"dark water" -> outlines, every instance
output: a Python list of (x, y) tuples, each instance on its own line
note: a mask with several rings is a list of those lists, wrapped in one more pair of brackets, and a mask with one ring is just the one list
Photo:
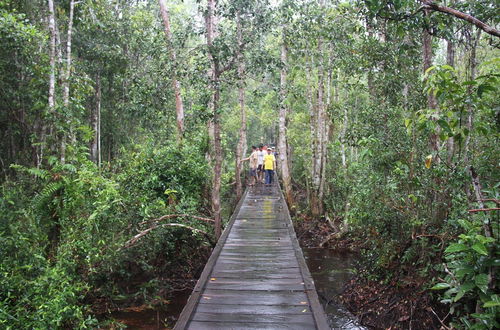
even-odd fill
[[(139, 330), (145, 330), (172, 329), (174, 326), (179, 316), (191, 293), (191, 290), (188, 291), (174, 292), (169, 301), (169, 304), (154, 308), (145, 308), (129, 309), (121, 311), (116, 311), (111, 313), (111, 319), (123, 325), (128, 329)], [(116, 325), (110, 328), (113, 329), (120, 329), (121, 326)]]
[(347, 330), (360, 329), (366, 329), (358, 324), (356, 318), (343, 307), (338, 298), (342, 291), (343, 286), (349, 281), (353, 274), (352, 269), (354, 260), (352, 254), (339, 252), (330, 249), (314, 248), (303, 248), (303, 253), (307, 264), (313, 278), (318, 295), (327, 315), (329, 324), (332, 329), (343, 329)]

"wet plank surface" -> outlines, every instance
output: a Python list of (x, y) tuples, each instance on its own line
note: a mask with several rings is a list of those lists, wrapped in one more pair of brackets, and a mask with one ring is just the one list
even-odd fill
[(248, 189), (245, 193), (207, 264), (174, 329), (328, 329), (326, 318), (322, 307), (319, 303), (312, 279), (306, 265), (295, 235), (288, 211), (279, 187), (259, 185)]

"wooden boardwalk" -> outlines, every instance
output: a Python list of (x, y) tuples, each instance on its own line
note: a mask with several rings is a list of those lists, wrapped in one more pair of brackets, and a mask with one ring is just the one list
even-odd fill
[(295, 234), (288, 210), (279, 186), (268, 186), (260, 185), (247, 190), (238, 205), (210, 258), (174, 329), (329, 329), (323, 308), (319, 302), (314, 285)]

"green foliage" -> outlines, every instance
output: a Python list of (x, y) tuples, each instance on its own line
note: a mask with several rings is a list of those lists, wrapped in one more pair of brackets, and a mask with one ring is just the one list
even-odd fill
[[(494, 329), (500, 326), (497, 318), (500, 311), (500, 299), (497, 292), (493, 288), (494, 283), (491, 283), (491, 278), (494, 274), (495, 268), (499, 266), (498, 253), (498, 245), (495, 239), (491, 237), (486, 237), (482, 235), (483, 224), (485, 215), (481, 215), (472, 221), (458, 220), (465, 232), (459, 235), (458, 241), (452, 243), (446, 248), (445, 253), (446, 262), (443, 266), (447, 274), (443, 282), (437, 284), (430, 289), (437, 290), (446, 290), (442, 295), (442, 302), (450, 305), (450, 312), (456, 316), (462, 326), (471, 329)], [(457, 328), (460, 324), (455, 324)]]

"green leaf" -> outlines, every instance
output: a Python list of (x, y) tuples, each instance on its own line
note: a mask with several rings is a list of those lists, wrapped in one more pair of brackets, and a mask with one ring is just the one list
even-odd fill
[(500, 306), (500, 301), (489, 301), (485, 303), (484, 302), (483, 307), (486, 308)]
[(495, 91), (496, 89), (496, 88), (488, 84), (481, 84), (478, 88), (477, 93), (479, 97), (482, 97), (483, 94), (488, 91)]
[(458, 294), (455, 296), (454, 301), (455, 302), (456, 302), (462, 298), (465, 294), (475, 288), (476, 286), (474, 282), (466, 282), (460, 286)]
[(469, 250), (469, 248), (467, 245), (458, 243), (454, 243), (449, 246), (448, 247), (445, 251), (445, 253), (454, 253)]
[(479, 274), (475, 276), (474, 280), (476, 285), (482, 292), (486, 293), (486, 292), (488, 288), (488, 275), (486, 274)]
[(475, 243), (471, 248), (480, 254), (488, 256), (488, 252), (484, 244), (480, 243)]
[(450, 284), (446, 283), (439, 283), (437, 284), (430, 289), (433, 290), (441, 290), (446, 289), (450, 287)]

